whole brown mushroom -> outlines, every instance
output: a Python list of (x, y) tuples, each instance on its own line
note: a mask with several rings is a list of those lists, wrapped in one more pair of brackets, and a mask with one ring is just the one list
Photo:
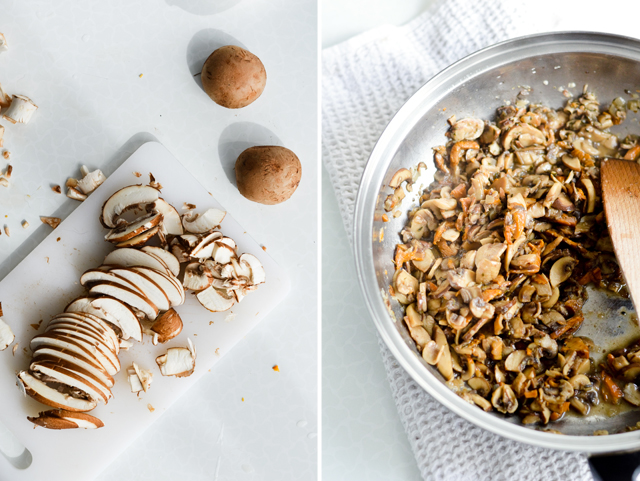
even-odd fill
[(231, 45), (227, 45), (215, 50), (204, 63), (201, 75), (201, 80), (205, 91), (217, 104), (230, 109), (242, 108), (254, 102), (263, 92), (266, 82), (266, 72), (264, 66), (258, 57), (243, 48)]
[(246, 198), (255, 202), (270, 205), (281, 203), (290, 198), (297, 188), (301, 178), (301, 165), (297, 156), (289, 149), (278, 146), (257, 146), (244, 150), (237, 159), (235, 166), (237, 185), (240, 192)]

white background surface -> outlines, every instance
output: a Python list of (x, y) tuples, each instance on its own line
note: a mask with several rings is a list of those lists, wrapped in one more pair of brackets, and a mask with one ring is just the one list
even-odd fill
[[(323, 414), (323, 478), (327, 481), (368, 480), (417, 480), (421, 478), (394, 403), (381, 359), (374, 325), (370, 319), (359, 288), (352, 254), (341, 219), (333, 189), (323, 166), (322, 172), (323, 244), (322, 262), (323, 272)], [(409, 21), (436, 4), (438, 0), (408, 0), (401, 2), (390, 0), (324, 0), (322, 12), (322, 46), (326, 48), (367, 30), (383, 25), (399, 25)], [(626, 0), (613, 0), (604, 8), (592, 9), (601, 4), (589, 1), (581, 8), (560, 7), (552, 0), (542, 0), (528, 9), (530, 23), (523, 27), (523, 32), (555, 30), (591, 30), (638, 37), (637, 28), (632, 22), (620, 21), (640, 13), (637, 2)]]
[[(0, 81), (8, 92), (29, 95), (40, 107), (29, 125), (6, 126), (5, 148), (10, 151), (14, 171), (11, 188), (0, 190), (0, 224), (11, 228), (11, 237), (0, 236), (0, 277), (4, 277), (49, 231), (37, 220), (40, 215), (66, 216), (78, 204), (51, 191), (51, 184), (63, 185), (69, 176), (78, 176), (81, 163), (110, 173), (144, 141), (158, 139), (203, 183), (292, 278), (293, 293), (103, 473), (98, 479), (279, 480), (316, 479), (317, 391), (317, 263), (316, 222), (317, 176), (316, 3), (312, 0), (190, 0), (88, 1), (4, 0), (0, 29), (7, 37), (11, 50), (0, 54)], [(291, 201), (277, 206), (260, 206), (239, 196), (233, 181), (233, 163), (240, 150), (254, 144), (283, 144), (297, 153), (303, 165), (303, 180)], [(267, 68), (268, 84), (262, 97), (246, 109), (231, 112), (216, 105), (202, 91), (195, 76), (208, 54), (219, 46), (231, 43), (243, 46), (259, 56)], [(30, 221), (29, 230), (19, 226), (23, 219)], [(271, 369), (278, 363), (280, 372)]]

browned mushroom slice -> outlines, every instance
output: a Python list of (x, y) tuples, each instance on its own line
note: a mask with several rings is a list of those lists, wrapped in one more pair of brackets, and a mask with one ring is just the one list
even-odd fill
[(83, 399), (61, 392), (51, 387), (25, 371), (21, 371), (18, 375), (18, 380), (23, 391), (37, 401), (52, 407), (65, 409), (71, 411), (80, 412), (89, 411), (95, 408), (97, 404), (96, 400)]
[(155, 203), (158, 199), (158, 191), (152, 187), (139, 185), (132, 185), (119, 190), (106, 200), (102, 208), (101, 222), (107, 227), (111, 228), (115, 228), (117, 218), (125, 211), (131, 207), (139, 205), (149, 205)]
[(518, 407), (518, 401), (513, 391), (510, 386), (506, 384), (503, 384), (498, 386), (496, 390), (493, 393), (491, 401), (493, 406), (500, 412), (505, 413), (514, 413)]
[(35, 424), (50, 429), (75, 429), (79, 428), (90, 429), (95, 429), (103, 427), (104, 423), (96, 417), (83, 413), (64, 410), (63, 409), (40, 412), (38, 417), (29, 417), (26, 419)]
[(552, 287), (556, 287), (560, 284), (568, 279), (571, 275), (575, 266), (577, 265), (577, 260), (569, 256), (565, 256), (557, 260), (552, 267), (550, 271), (549, 278), (550, 283)]
[[(188, 255), (193, 258), (205, 259), (212, 256), (215, 245), (214, 241), (222, 238), (223, 234), (217, 230), (204, 236), (198, 237), (196, 242), (194, 242), (192, 246), (189, 242), (191, 248), (188, 252)], [(190, 238), (186, 236), (180, 236), (184, 239), (190, 240)]]
[(446, 337), (443, 331), (438, 326), (434, 326), (434, 340), (438, 346), (442, 349), (442, 354), (437, 363), (437, 367), (440, 372), (447, 381), (450, 381), (454, 377), (451, 355)]

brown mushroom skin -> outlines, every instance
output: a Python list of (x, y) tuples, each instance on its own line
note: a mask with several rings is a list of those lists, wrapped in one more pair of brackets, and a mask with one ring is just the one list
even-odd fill
[(268, 205), (280, 204), (290, 198), (297, 188), (301, 179), (301, 164), (298, 158), (291, 150), (277, 146), (256, 146), (248, 149), (241, 153), (236, 162), (235, 167), (237, 186), (243, 196), (252, 201)]
[(204, 63), (201, 75), (201, 79), (204, 90), (214, 102), (226, 108), (233, 109), (243, 108), (256, 100), (262, 93), (266, 84), (266, 71), (260, 59), (250, 52), (240, 47), (229, 45), (215, 50)]

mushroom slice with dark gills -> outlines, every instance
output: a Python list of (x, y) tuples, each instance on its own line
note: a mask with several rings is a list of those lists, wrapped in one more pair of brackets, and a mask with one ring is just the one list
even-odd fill
[(28, 417), (27, 419), (34, 424), (49, 429), (59, 430), (62, 429), (75, 429), (79, 428), (88, 429), (95, 429), (104, 427), (104, 423), (99, 419), (86, 413), (76, 412), (60, 409), (55, 410), (51, 410), (39, 413), (38, 417)]
[(122, 213), (131, 208), (137, 206), (145, 206), (153, 204), (158, 200), (159, 194), (157, 190), (149, 186), (135, 185), (131, 185), (119, 190), (106, 200), (103, 206), (100, 220), (105, 227), (112, 228), (117, 227), (118, 219)]

